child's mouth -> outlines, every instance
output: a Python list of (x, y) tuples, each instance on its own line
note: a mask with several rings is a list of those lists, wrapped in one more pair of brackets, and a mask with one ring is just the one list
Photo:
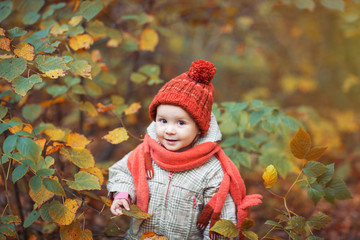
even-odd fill
[(168, 144), (170, 145), (174, 145), (177, 141), (178, 140), (166, 139), (165, 139)]

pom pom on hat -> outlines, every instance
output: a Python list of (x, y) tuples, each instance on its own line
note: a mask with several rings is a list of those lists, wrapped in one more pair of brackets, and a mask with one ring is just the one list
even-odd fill
[(188, 72), (189, 77), (193, 80), (200, 83), (209, 84), (213, 78), (216, 72), (216, 68), (215, 68), (214, 64), (208, 61), (203, 60), (199, 60), (197, 61), (192, 63), (192, 64)]

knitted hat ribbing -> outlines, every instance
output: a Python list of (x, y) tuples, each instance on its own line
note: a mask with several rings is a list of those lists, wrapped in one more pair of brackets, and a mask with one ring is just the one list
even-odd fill
[(211, 113), (213, 101), (214, 88), (211, 82), (216, 72), (216, 68), (211, 62), (203, 60), (197, 60), (199, 61), (193, 62), (188, 72), (186, 72), (174, 78), (165, 84), (159, 91), (151, 103), (149, 109), (150, 117), (154, 122), (156, 119), (156, 113), (157, 107), (161, 104), (167, 104), (179, 106), (189, 113), (189, 114), (194, 120), (197, 123), (202, 135), (203, 135), (208, 131), (210, 124)]

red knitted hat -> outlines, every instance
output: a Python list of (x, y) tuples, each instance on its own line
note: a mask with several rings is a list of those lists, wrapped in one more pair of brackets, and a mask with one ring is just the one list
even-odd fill
[(202, 136), (208, 131), (210, 124), (210, 119), (213, 101), (214, 88), (211, 82), (216, 72), (216, 68), (211, 62), (203, 60), (197, 60), (199, 61), (193, 62), (188, 72), (186, 72), (174, 78), (165, 84), (159, 91), (151, 103), (149, 109), (151, 119), (155, 122), (157, 107), (161, 104), (167, 104), (179, 106), (189, 113), (190, 115), (198, 125)]

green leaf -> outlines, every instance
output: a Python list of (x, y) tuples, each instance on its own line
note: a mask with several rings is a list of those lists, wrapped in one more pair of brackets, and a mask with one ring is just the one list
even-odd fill
[[(15, 229), (13, 224), (3, 224), (1, 225), (0, 226), (0, 237), (6, 236), (11, 237), (16, 237), (16, 234)], [(7, 237), (3, 238), (5, 240), (6, 238)]]
[(319, 230), (323, 228), (333, 220), (328, 216), (321, 212), (320, 212), (315, 216), (310, 217), (308, 221), (307, 222), (309, 226), (317, 230)]
[(75, 175), (75, 181), (69, 181), (66, 183), (70, 186), (69, 187), (75, 190), (81, 191), (82, 190), (95, 190), (93, 189), (99, 190), (101, 189), (99, 181), (99, 178), (97, 177), (96, 176), (84, 171), (81, 171), (76, 174)]
[(257, 147), (256, 143), (249, 139), (243, 138), (239, 140), (240, 146), (250, 151), (252, 151), (259, 152), (260, 150), (258, 146)]
[(234, 137), (230, 138), (229, 138), (222, 142), (221, 141), (221, 146), (226, 148), (227, 147), (231, 147), (239, 144), (240, 142), (240, 138)]
[(36, 176), (36, 175), (32, 177), (29, 182), (29, 185), (33, 192), (35, 193), (41, 188), (42, 184), (42, 178), (40, 176)]
[(23, 0), (19, 2), (21, 3), (16, 4), (15, 6), (17, 10), (21, 12), (22, 15), (24, 15), (29, 12), (37, 12), (44, 6), (45, 2), (45, 0)]
[(46, 188), (46, 189), (55, 194), (61, 196), (66, 196), (65, 192), (63, 188), (59, 182), (53, 179), (48, 178), (44, 178), (43, 180), (43, 184)]
[(117, 79), (115, 75), (109, 72), (102, 72), (100, 76), (100, 80), (105, 83), (112, 85), (115, 85), (117, 83)]
[(239, 234), (239, 232), (236, 226), (232, 221), (224, 219), (221, 219), (215, 223), (214, 226), (212, 226), (210, 230), (228, 238), (234, 238), (238, 236)]
[(66, 66), (66, 65), (63, 58), (61, 57), (52, 56), (44, 55), (39, 55), (35, 58), (35, 62), (38, 69), (44, 73), (45, 73), (51, 70), (59, 70), (57, 69), (67, 70), (70, 68)]
[(245, 111), (240, 111), (239, 114), (239, 127), (241, 132), (243, 132), (247, 129), (249, 122), (249, 114)]
[(264, 112), (262, 110), (258, 110), (253, 112), (250, 114), (250, 126), (256, 125), (257, 123), (261, 121), (264, 115)]
[(8, 0), (5, 1), (1, 2), (0, 3), (0, 22), (7, 18), (11, 13), (13, 8), (13, 4), (12, 1)]
[(273, 133), (275, 132), (275, 125), (270, 121), (272, 120), (267, 119), (263, 121), (261, 125), (261, 126), (266, 132)]
[(324, 190), (322, 186), (318, 184), (314, 184), (310, 186), (309, 187), (307, 192), (310, 199), (315, 203), (313, 204), (317, 204), (320, 200), (325, 194)]
[(4, 153), (8, 155), (9, 154), (14, 150), (17, 142), (18, 136), (16, 135), (11, 135), (7, 137), (3, 143), (3, 149)]
[(301, 216), (293, 216), (290, 220), (289, 224), (289, 228), (294, 230), (296, 233), (301, 234), (305, 234), (306, 232), (305, 228), (306, 224), (305, 218)]
[(260, 100), (255, 100), (257, 99), (253, 100), (252, 100), (251, 104), (256, 107), (258, 107), (258, 108), (263, 106), (263, 102)]
[(3, 155), (1, 158), (1, 159), (0, 163), (3, 164), (9, 161), (9, 158), (7, 156)]
[(160, 74), (160, 67), (157, 65), (152, 64), (149, 64), (141, 66), (138, 70), (138, 72), (142, 73), (150, 77), (155, 76), (159, 76)]
[(332, 178), (334, 174), (334, 163), (330, 164), (325, 166), (329, 169), (325, 172), (325, 173), (321, 175), (317, 178), (317, 182), (320, 184), (324, 184), (324, 185), (328, 183)]
[(271, 220), (267, 220), (265, 223), (265, 224), (275, 226), (281, 228), (283, 228), (283, 226), (277, 222)]
[(39, 170), (35, 173), (39, 176), (41, 176), (45, 177), (53, 175), (55, 171), (55, 169), (41, 169)]
[(304, 174), (311, 177), (317, 177), (325, 173), (328, 169), (324, 164), (314, 161), (308, 161), (303, 169)]
[(38, 118), (41, 114), (41, 106), (36, 104), (27, 104), (29, 105), (25, 105), (22, 110), (22, 113), (25, 118), (31, 122), (32, 122)]
[(41, 154), (41, 147), (32, 140), (32, 139), (24, 137), (20, 137), (18, 141), (17, 148), (19, 151), (21, 155), (30, 159), (31, 160), (36, 160)]
[(46, 203), (42, 205), (40, 209), (40, 214), (42, 218), (44, 221), (53, 222), (54, 220), (50, 217), (49, 213), (50, 203)]
[(14, 78), (18, 76), (24, 72), (27, 66), (27, 63), (25, 59), (21, 58), (11, 58), (9, 59), (5, 59), (0, 61), (0, 76), (8, 81), (12, 81)]
[(8, 112), (8, 108), (2, 105), (0, 105), (0, 119), (3, 119), (7, 113)]
[(89, 21), (99, 13), (102, 9), (103, 8), (101, 0), (96, 0), (94, 1), (85, 1), (81, 2), (80, 7), (79, 13), (88, 21)]
[(350, 199), (352, 198), (351, 194), (348, 189), (344, 181), (340, 179), (336, 178), (333, 178), (326, 186), (326, 187), (334, 190), (334, 195), (335, 199), (342, 200)]
[(35, 52), (36, 53), (44, 52), (45, 53), (52, 53), (57, 49), (54, 46), (50, 45), (48, 40), (37, 39), (32, 41), (32, 45), (34, 46)]
[(24, 223), (24, 227), (26, 228), (33, 224), (40, 216), (40, 213), (38, 211), (34, 210), (33, 210), (25, 220)]
[(282, 116), (281, 122), (292, 130), (298, 130), (299, 128), (299, 123), (295, 118), (288, 116), (284, 116), (283, 118)]
[(135, 82), (136, 83), (140, 83), (144, 82), (147, 78), (146, 76), (140, 73), (134, 72), (132, 72), (130, 77), (131, 81)]
[(83, 60), (76, 60), (72, 62), (70, 66), (70, 71), (76, 76), (81, 76), (85, 78), (91, 79), (92, 78), (91, 73), (91, 65), (87, 62), (89, 61)]
[(50, 28), (49, 28), (35, 32), (25, 39), (22, 41), (28, 43), (33, 44), (33, 41), (48, 37), (50, 30)]
[(232, 134), (236, 132), (237, 132), (237, 127), (236, 123), (229, 119), (223, 122), (219, 125), (220, 129), (223, 134)]
[(40, 76), (36, 74), (34, 74), (29, 78), (25, 78), (21, 76), (17, 77), (13, 80), (13, 87), (16, 93), (22, 96), (25, 96), (30, 89), (34, 86), (34, 84), (42, 82), (42, 80)]
[(31, 25), (37, 22), (40, 18), (40, 14), (39, 14), (36, 12), (29, 12), (25, 14), (22, 20), (24, 24), (29, 25)]
[(313, 11), (315, 7), (315, 4), (313, 0), (295, 0), (295, 6), (299, 9), (307, 9), (311, 11)]
[(8, 31), (9, 33), (8, 37), (12, 39), (15, 39), (13, 38), (18, 37), (26, 34), (28, 32), (18, 27), (15, 27), (13, 28), (9, 30)]
[(251, 167), (251, 158), (249, 153), (243, 152), (239, 152), (235, 154), (234, 157), (230, 158), (235, 162), (233, 163), (237, 163), (237, 162), (242, 165), (250, 169)]
[(25, 175), (28, 170), (28, 167), (23, 165), (20, 165), (14, 169), (12, 173), (12, 179), (13, 183), (14, 183), (20, 179)]
[(3, 224), (17, 223), (21, 223), (21, 219), (17, 216), (11, 215), (7, 215), (9, 216), (4, 216), (0, 218), (0, 222)]
[(345, 8), (345, 4), (344, 0), (321, 0), (320, 3), (325, 7), (329, 9), (341, 11), (343, 12)]
[(61, 95), (67, 92), (68, 88), (66, 86), (62, 85), (52, 85), (52, 86), (47, 88), (46, 91), (55, 98), (56, 97)]

